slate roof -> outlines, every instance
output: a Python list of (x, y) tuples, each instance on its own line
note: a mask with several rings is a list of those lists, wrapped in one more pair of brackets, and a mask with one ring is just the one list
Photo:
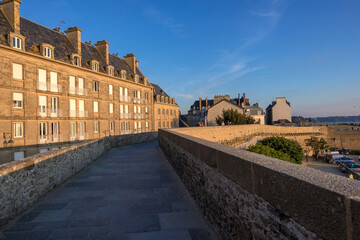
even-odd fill
[(156, 84), (152, 83), (151, 84), (154, 88), (154, 98), (155, 100), (157, 95), (158, 95), (166, 97), (169, 97), (169, 95), (160, 87)]
[[(31, 53), (40, 55), (40, 43), (46, 43), (52, 45), (54, 48), (54, 59), (67, 63), (71, 63), (70, 58), (72, 53), (76, 54), (77, 53), (74, 47), (68, 39), (65, 34), (51, 29), (21, 17), (20, 20), (20, 34), (26, 37), (25, 44), (25, 51)], [(82, 67), (91, 69), (89, 62), (96, 59), (99, 63), (99, 72), (106, 73), (106, 61), (98, 51), (95, 46), (87, 43), (81, 43), (81, 51)], [(109, 53), (109, 64), (114, 67), (116, 73), (124, 69), (127, 73), (127, 78), (132, 79), (134, 74), (124, 59)], [(2, 11), (0, 9), (0, 44), (8, 46), (7, 36), (9, 32), (13, 32), (13, 29)], [(140, 82), (144, 83), (144, 76), (138, 68), (136, 68), (136, 74), (138, 74), (140, 78)]]

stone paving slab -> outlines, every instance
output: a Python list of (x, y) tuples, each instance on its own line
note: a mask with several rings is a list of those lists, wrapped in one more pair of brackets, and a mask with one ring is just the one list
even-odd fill
[(180, 181), (159, 148), (157, 142), (148, 143), (113, 149), (61, 186), (48, 194), (35, 206), (4, 227), (0, 231), (0, 240), (6, 239), (37, 240), (81, 239), (156, 240), (207, 240), (218, 239), (206, 223), (185, 188)]

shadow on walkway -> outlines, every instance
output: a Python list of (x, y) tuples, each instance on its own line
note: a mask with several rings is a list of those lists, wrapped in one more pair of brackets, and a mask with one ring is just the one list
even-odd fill
[(27, 211), (2, 229), (0, 239), (29, 239), (33, 240), (44, 239), (95, 239), (158, 240), (162, 239), (171, 240), (199, 240), (216, 239), (215, 235), (206, 224), (189, 195), (162, 153), (156, 141), (151, 143), (142, 144), (113, 149), (61, 186), (48, 194), (32, 209)]

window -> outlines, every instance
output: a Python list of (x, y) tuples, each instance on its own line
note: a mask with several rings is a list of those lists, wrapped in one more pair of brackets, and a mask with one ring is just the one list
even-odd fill
[(46, 91), (47, 89), (47, 85), (46, 70), (40, 69), (39, 70), (39, 80), (38, 85), (39, 83), (38, 88), (39, 90), (43, 90)]
[(14, 125), (14, 138), (22, 138), (23, 136), (23, 123), (21, 122), (15, 122)]
[(78, 81), (78, 94), (81, 95), (85, 95), (84, 86), (84, 80), (83, 78), (79, 78)]
[(52, 114), (56, 114), (58, 111), (58, 98), (56, 97), (51, 97), (51, 112)]
[(161, 122), (158, 123), (158, 128), (161, 128)]
[(76, 128), (76, 122), (71, 122), (70, 125), (70, 134), (72, 135), (76, 135), (76, 131), (77, 133)]
[(13, 37), (13, 48), (21, 49), (22, 47), (22, 43), (21, 39), (17, 37)]
[(79, 117), (87, 117), (85, 116), (85, 112), (84, 108), (85, 108), (84, 104), (84, 100), (78, 100), (79, 108)]
[(137, 130), (137, 122), (134, 122), (134, 131), (136, 134)]
[(93, 91), (95, 92), (99, 92), (99, 82), (97, 81), (93, 81)]
[(137, 113), (137, 108), (138, 107), (134, 106), (134, 113)]
[(114, 123), (112, 120), (110, 123), (110, 132), (114, 132)]
[(54, 92), (58, 92), (58, 85), (57, 83), (58, 77), (56, 72), (50, 72), (50, 91)]
[(109, 85), (109, 95), (113, 95), (113, 85)]
[(113, 103), (110, 103), (109, 106), (109, 113), (112, 114), (113, 114)]
[(94, 62), (93, 62), (92, 66), (92, 70), (97, 71), (98, 71), (99, 67), (98, 69), (98, 63)]
[(162, 110), (158, 109), (158, 115), (161, 115), (161, 111)]
[(137, 98), (140, 99), (141, 97), (141, 92), (139, 91), (137, 91)]
[(135, 75), (135, 82), (138, 83), (139, 81), (139, 76), (137, 75)]
[(142, 107), (138, 106), (138, 111), (136, 112), (141, 113), (141, 108)]
[(39, 115), (43, 117), (46, 117), (47, 113), (47, 97), (45, 96), (39, 96)]
[(124, 112), (124, 105), (120, 105), (120, 114), (123, 114)]
[(142, 125), (141, 122), (138, 122), (138, 127), (141, 132)]
[(148, 92), (146, 92), (145, 95), (145, 100), (148, 100)]
[(57, 122), (52, 122), (50, 128), (51, 126), (51, 134), (53, 138), (53, 140), (57, 139), (59, 134), (59, 127), (58, 129), (59, 123)]
[(169, 115), (169, 110), (167, 108), (166, 112), (166, 115)]
[(126, 130), (129, 131), (130, 129), (130, 123), (128, 122), (126, 122)]
[(162, 109), (162, 115), (165, 115), (165, 111), (166, 110)]
[(86, 135), (86, 127), (85, 122), (79, 122), (79, 132), (80, 138), (81, 136), (83, 140)]
[(114, 74), (113, 68), (111, 67), (109, 67), (109, 75), (113, 76)]
[(45, 122), (40, 122), (40, 132), (39, 134), (40, 140), (45, 140), (47, 137), (47, 123)]
[(75, 78), (74, 76), (70, 76), (69, 79), (69, 93), (71, 94), (75, 94)]
[(94, 122), (94, 133), (98, 133), (99, 131), (99, 122)]
[(121, 129), (121, 133), (124, 133), (125, 128), (125, 124), (126, 123), (122, 122), (120, 124)]
[(98, 101), (94, 101), (93, 103), (93, 107), (94, 113), (98, 113)]
[(172, 115), (172, 108), (170, 111), (170, 115)]
[(18, 79), (23, 80), (23, 66), (20, 64), (13, 63), (13, 77), (14, 79)]
[(124, 71), (121, 72), (121, 77), (122, 79), (126, 79), (126, 72)]
[(70, 99), (70, 117), (76, 117), (76, 100), (74, 99)]
[(147, 120), (145, 123), (146, 130), (150, 129), (149, 128), (149, 122)]
[(121, 99), (123, 95), (123, 87), (121, 87), (119, 88), (120, 94), (119, 92), (120, 96), (120, 100), (123, 100)]
[(148, 114), (148, 107), (145, 107), (145, 114)]
[(78, 57), (74, 57), (74, 65), (79, 66), (80, 66), (80, 58)]
[(52, 57), (52, 49), (48, 48), (50, 47), (45, 47), (44, 50), (44, 56), (50, 58)]
[(167, 128), (169, 128), (169, 122), (167, 122)]
[(163, 122), (163, 128), (165, 128), (165, 122)]
[(23, 107), (23, 94), (21, 93), (13, 93), (13, 107), (18, 109), (22, 109)]
[(129, 113), (129, 105), (125, 105), (125, 113)]

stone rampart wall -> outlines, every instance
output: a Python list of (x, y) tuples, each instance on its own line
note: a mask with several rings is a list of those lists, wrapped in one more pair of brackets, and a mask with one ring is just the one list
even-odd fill
[(157, 140), (158, 133), (156, 132), (136, 134), (112, 136), (67, 148), (35, 155), (21, 160), (1, 165), (0, 168), (0, 226), (5, 224), (12, 218), (25, 210), (34, 203), (42, 196), (90, 164), (112, 148)]
[[(223, 239), (343, 239), (360, 239), (360, 186), (357, 181), (279, 160), (243, 150), (234, 148), (184, 134), (184, 130), (159, 130), (159, 144), (175, 170), (178, 174), (201, 209), (203, 213)], [(212, 139), (211, 128), (197, 128), (197, 135)], [(225, 138), (225, 134), (217, 138)], [(224, 126), (223, 132), (228, 132)]]
[[(292, 140), (298, 141), (303, 148), (305, 144), (305, 140), (313, 136), (325, 138), (331, 147), (336, 147), (340, 149), (344, 148), (348, 148), (352, 150), (360, 150), (360, 132), (335, 132), (332, 128), (324, 126), (294, 127), (285, 127), (266, 125), (261, 125), (255, 124), (253, 125), (221, 126), (211, 127), (207, 127), (204, 130), (197, 127), (189, 128), (182, 128), (177, 130), (177, 132), (211, 141), (220, 143), (234, 147), (237, 147), (247, 142), (251, 141), (256, 143), (254, 139), (260, 140), (266, 137), (273, 136), (282, 136)], [(247, 147), (247, 144), (243, 145)]]

